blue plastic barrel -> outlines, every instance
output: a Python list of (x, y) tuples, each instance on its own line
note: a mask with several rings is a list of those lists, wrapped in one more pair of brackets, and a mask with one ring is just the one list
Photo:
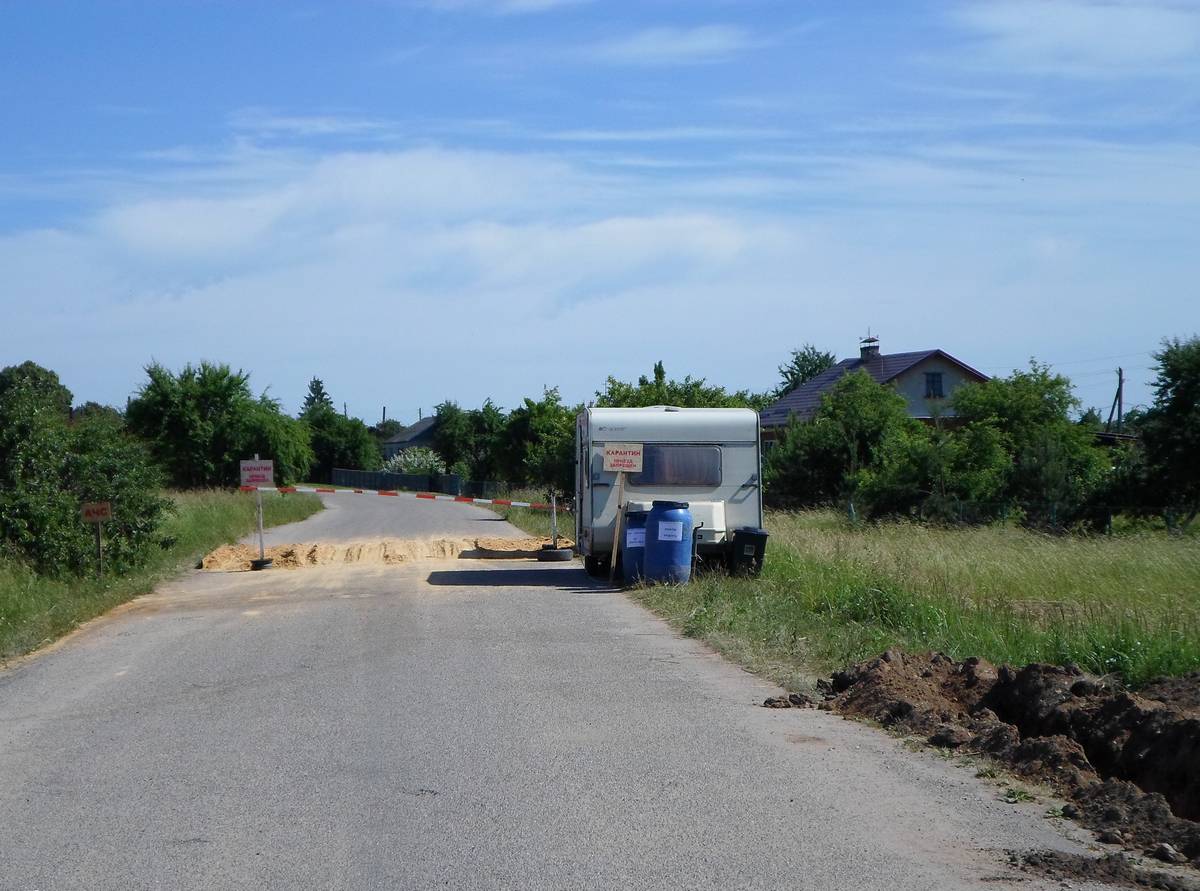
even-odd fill
[(644, 576), (647, 581), (656, 582), (687, 583), (690, 579), (691, 569), (693, 520), (688, 503), (655, 500), (646, 522), (644, 565)]
[(621, 555), (621, 566), (625, 584), (634, 584), (643, 577), (646, 526), (648, 511), (642, 510), (626, 510)]

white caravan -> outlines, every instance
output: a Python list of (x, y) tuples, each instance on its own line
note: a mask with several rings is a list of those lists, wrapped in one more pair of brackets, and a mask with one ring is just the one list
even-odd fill
[(654, 500), (688, 501), (697, 527), (697, 551), (703, 555), (729, 555), (734, 529), (763, 526), (759, 415), (750, 409), (652, 407), (638, 408), (587, 408), (578, 415), (576, 429), (576, 546), (590, 572), (596, 573), (611, 558), (617, 511), (617, 472), (603, 470), (604, 443), (634, 443), (643, 444), (643, 472), (626, 474), (621, 502), (648, 509)]

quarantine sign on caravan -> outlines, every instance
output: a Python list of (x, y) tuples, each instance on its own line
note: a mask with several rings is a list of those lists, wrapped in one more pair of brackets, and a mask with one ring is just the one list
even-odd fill
[(606, 443), (603, 447), (603, 471), (639, 473), (643, 470), (643, 443)]

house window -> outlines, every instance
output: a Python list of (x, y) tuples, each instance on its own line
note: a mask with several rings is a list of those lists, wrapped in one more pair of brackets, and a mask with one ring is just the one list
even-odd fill
[(632, 487), (667, 486), (716, 487), (721, 484), (721, 451), (717, 446), (697, 445), (648, 445), (643, 448), (643, 472), (630, 476), (629, 483)]
[(943, 376), (941, 372), (925, 373), (925, 398), (944, 398), (943, 383)]

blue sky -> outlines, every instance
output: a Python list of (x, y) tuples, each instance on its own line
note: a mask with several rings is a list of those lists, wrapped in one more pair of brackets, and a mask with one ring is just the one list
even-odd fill
[(148, 362), (229, 361), (295, 411), (312, 374), (369, 422), (383, 407), (406, 422), (447, 397), (472, 406), (489, 396), (506, 407), (553, 384), (571, 401), (588, 399), (609, 373), (632, 379), (662, 358), (673, 377), (689, 373), (735, 388), (769, 389), (790, 349), (808, 341), (847, 357), (870, 328), (886, 352), (939, 347), (994, 375), (1039, 357), (1073, 378), (1085, 403), (1108, 406), (1118, 363), (1128, 369), (1130, 403), (1148, 400), (1151, 354), (1163, 336), (1197, 333), (1200, 247), (1200, 4), (1170, 0), (1016, 0), (872, 3), (747, 0), (376, 0), (358, 3), (42, 2), (0, 4), (0, 360), (34, 360), (56, 369), (78, 398), (123, 404)]

